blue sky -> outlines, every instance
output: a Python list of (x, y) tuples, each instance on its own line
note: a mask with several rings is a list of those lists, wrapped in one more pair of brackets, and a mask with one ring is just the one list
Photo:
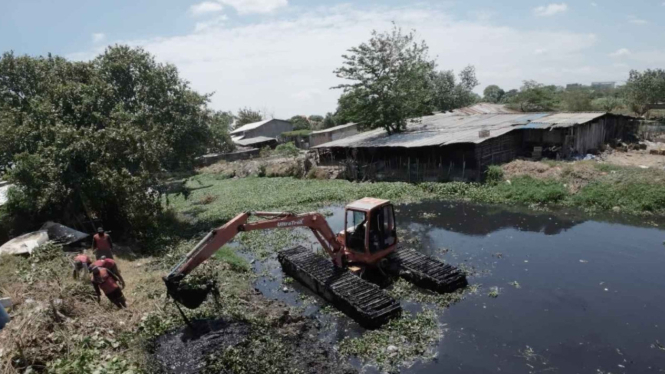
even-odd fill
[(0, 50), (33, 55), (56, 54), (79, 60), (91, 59), (109, 44), (122, 43), (144, 47), (162, 61), (175, 64), (194, 88), (202, 92), (215, 92), (212, 101), (213, 108), (234, 111), (243, 106), (258, 108), (278, 117), (333, 111), (340, 91), (328, 89), (339, 82), (331, 72), (339, 65), (345, 49), (367, 40), (372, 29), (386, 30), (392, 21), (405, 28), (413, 28), (429, 43), (431, 55), (437, 58), (440, 68), (458, 71), (468, 64), (475, 65), (482, 88), (490, 84), (498, 84), (505, 89), (518, 88), (522, 80), (533, 79), (547, 84), (585, 83), (608, 80), (624, 81), (630, 69), (665, 67), (665, 0), (617, 1), (506, 1), (408, 1), (232, 0), (141, 0), (87, 1), (71, 0), (49, 1), (24, 0), (18, 1), (0, 0)]

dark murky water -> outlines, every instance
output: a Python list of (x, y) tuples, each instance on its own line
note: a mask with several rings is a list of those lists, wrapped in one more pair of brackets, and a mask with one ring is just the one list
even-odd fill
[[(658, 347), (665, 342), (665, 223), (635, 218), (590, 217), (576, 212), (539, 212), (466, 204), (437, 202), (400, 206), (397, 214), (398, 224), (408, 235), (421, 239), (414, 247), (449, 263), (473, 269), (475, 274), (469, 278), (470, 284), (480, 284), (480, 291), (441, 313), (440, 321), (447, 329), (439, 344), (437, 361), (416, 364), (406, 372), (413, 373), (467, 372), (472, 373), (506, 372), (511, 373), (547, 372), (566, 373), (622, 373), (665, 372), (665, 348)], [(273, 277), (261, 279), (256, 285), (266, 296), (282, 299), (293, 305), (303, 305), (303, 295), (312, 295), (296, 283), (288, 285), (288, 292), (283, 292), (280, 267), (271, 261), (256, 266), (268, 268)], [(304, 304), (305, 314), (315, 314), (325, 322), (331, 322), (326, 337), (334, 342), (345, 336), (362, 333), (362, 329), (344, 317), (337, 318), (317, 311), (322, 304), (314, 297), (315, 301)], [(344, 213), (340, 207), (328, 208), (333, 214), (328, 219), (335, 231), (342, 230)], [(500, 292), (496, 299), (487, 295), (491, 287), (498, 287)]]

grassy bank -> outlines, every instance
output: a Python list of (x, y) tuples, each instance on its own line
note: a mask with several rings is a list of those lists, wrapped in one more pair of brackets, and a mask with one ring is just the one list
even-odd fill
[(593, 162), (561, 163), (537, 163), (520, 161), (492, 169), (493, 178), (485, 184), (455, 182), (411, 184), (400, 182), (356, 183), (340, 180), (311, 180), (287, 178), (252, 178), (228, 179), (222, 175), (206, 173), (194, 177), (186, 184), (194, 190), (187, 198), (180, 196), (170, 198), (171, 207), (191, 223), (215, 224), (229, 219), (240, 211), (279, 209), (298, 211), (304, 211), (335, 203), (344, 203), (361, 197), (370, 196), (389, 199), (397, 203), (411, 202), (423, 199), (466, 200), (486, 203), (576, 207), (591, 211), (616, 210), (632, 214), (665, 214), (665, 170), (615, 166)]

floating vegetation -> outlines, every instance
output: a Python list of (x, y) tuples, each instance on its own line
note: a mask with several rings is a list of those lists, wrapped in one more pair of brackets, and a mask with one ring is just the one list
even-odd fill
[(521, 285), (516, 281), (512, 281), (514, 282), (512, 282), (508, 283), (517, 289), (520, 289), (521, 287)]
[(499, 296), (500, 291), (498, 287), (496, 286), (492, 286), (494, 287), (491, 287), (489, 292), (488, 295), (489, 297), (496, 298)]
[(434, 358), (435, 353), (434, 348), (442, 333), (441, 327), (439, 326), (436, 313), (431, 310), (426, 310), (414, 316), (406, 311), (400, 318), (394, 319), (379, 330), (367, 331), (360, 337), (352, 338), (346, 337), (339, 345), (339, 352), (344, 356), (355, 356), (370, 364), (375, 365), (380, 371), (395, 373), (399, 372), (402, 366), (408, 367), (417, 360)]

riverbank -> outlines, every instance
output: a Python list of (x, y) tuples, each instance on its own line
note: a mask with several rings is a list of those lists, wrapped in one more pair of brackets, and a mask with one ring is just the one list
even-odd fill
[[(15, 301), (12, 324), (0, 333), (2, 372), (17, 373), (29, 366), (57, 373), (77, 372), (90, 373), (101, 367), (107, 373), (164, 371), (155, 365), (156, 338), (183, 325), (180, 315), (171, 303), (166, 303), (162, 277), (175, 262), (188, 251), (203, 234), (241, 212), (255, 210), (310, 211), (368, 196), (390, 199), (397, 204), (429, 200), (458, 200), (527, 206), (538, 210), (564, 206), (577, 207), (590, 211), (610, 211), (640, 215), (662, 216), (665, 212), (665, 171), (608, 165), (591, 161), (572, 163), (525, 163), (521, 161), (491, 169), (488, 183), (425, 183), (417, 185), (405, 183), (353, 183), (348, 181), (257, 177), (233, 178), (221, 173), (201, 173), (186, 180), (187, 193), (171, 194), (164, 200), (173, 222), (164, 228), (163, 246), (153, 249), (152, 256), (136, 254), (130, 248), (120, 249), (119, 264), (128, 285), (125, 292), (130, 308), (116, 311), (104, 298), (100, 306), (95, 303), (90, 286), (71, 280), (69, 256), (51, 249), (44, 254), (28, 258), (3, 258), (0, 262), (0, 291)], [(219, 306), (207, 301), (202, 309), (185, 312), (192, 319), (220, 319), (247, 326), (247, 334), (222, 356), (205, 358), (217, 366), (236, 362), (235, 352), (248, 347), (256, 354), (247, 361), (273, 353), (277, 368), (289, 354), (302, 354), (302, 345), (289, 344), (303, 339), (298, 334), (319, 329), (302, 318), (302, 310), (266, 298), (253, 288), (257, 277), (247, 257), (259, 261), (270, 258), (278, 249), (307, 241), (306, 234), (292, 231), (275, 231), (270, 233), (250, 232), (239, 236), (233, 249), (224, 249), (196, 273), (220, 279), (223, 303)], [(349, 338), (342, 349), (325, 344), (316, 349), (318, 354), (303, 358), (303, 364), (321, 368), (322, 356), (343, 365), (343, 355), (356, 356), (385, 370), (395, 370), (405, 362), (432, 357), (432, 349), (443, 332), (433, 318), (406, 316), (385, 331)], [(394, 354), (387, 353), (394, 340), (407, 348)], [(428, 302), (445, 308), (448, 300), (431, 300), (428, 295)], [(272, 348), (286, 345), (286, 351)], [(268, 330), (270, 339), (261, 339)]]

